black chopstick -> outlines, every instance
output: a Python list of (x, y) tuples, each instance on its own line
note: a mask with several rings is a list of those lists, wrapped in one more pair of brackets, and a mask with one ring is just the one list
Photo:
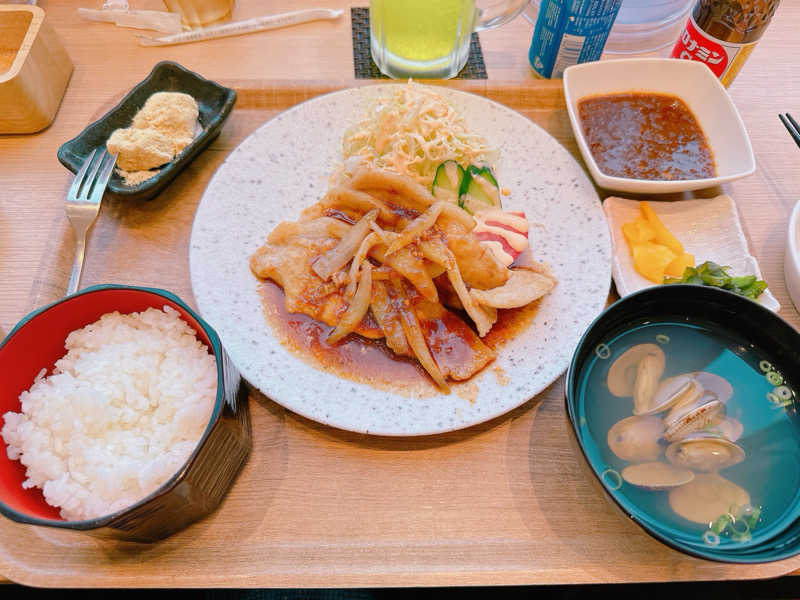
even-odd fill
[(785, 115), (779, 113), (779, 117), (783, 123), (798, 146), (800, 148), (800, 126), (790, 114), (786, 113)]

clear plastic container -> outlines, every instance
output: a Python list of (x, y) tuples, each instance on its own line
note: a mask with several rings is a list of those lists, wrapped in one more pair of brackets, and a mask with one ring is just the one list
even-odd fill
[[(667, 55), (677, 39), (695, 3), (695, 0), (623, 0), (614, 25), (610, 33), (604, 50), (604, 54), (615, 54), (634, 55), (638, 54)], [(531, 0), (524, 14), (527, 20), (535, 25), (541, 0)]]

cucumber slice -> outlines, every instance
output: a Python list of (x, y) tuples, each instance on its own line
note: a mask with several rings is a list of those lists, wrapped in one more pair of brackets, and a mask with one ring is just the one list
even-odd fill
[(454, 203), (458, 202), (459, 193), (465, 174), (464, 168), (454, 160), (449, 160), (440, 164), (437, 168), (432, 185), (431, 193), (435, 198), (450, 201)]
[(489, 208), (501, 208), (499, 186), (489, 167), (477, 167), (471, 164), (466, 171), (459, 190), (458, 201), (459, 205), (471, 214)]

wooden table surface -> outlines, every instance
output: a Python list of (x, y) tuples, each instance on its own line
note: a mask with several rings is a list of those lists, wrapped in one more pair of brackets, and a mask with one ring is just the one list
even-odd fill
[[(294, 86), (308, 93), (320, 81), (337, 88), (354, 84), (349, 11), (337, 22), (320, 22), (269, 32), (174, 47), (144, 48), (137, 45), (132, 30), (81, 21), (76, 14), (76, 6), (93, 6), (100, 2), (40, 0), (76, 67), (56, 119), (48, 129), (34, 135), (0, 135), (0, 328), (5, 333), (43, 300), (58, 297), (53, 265), (70, 265), (74, 242), (64, 215), (64, 196), (73, 176), (56, 159), (56, 148), (112, 106), (128, 90), (146, 76), (158, 60), (171, 59), (209, 78), (239, 88), (242, 111), (235, 132), (211, 148), (221, 154), (231, 151), (226, 141), (239, 140), (258, 125), (259, 114), (258, 95), (247, 90), (280, 89), (290, 95)], [(735, 199), (746, 234), (766, 280), (782, 305), (780, 316), (800, 328), (800, 316), (787, 295), (782, 269), (787, 220), (800, 192), (797, 167), (800, 153), (778, 120), (778, 112), (800, 112), (800, 80), (795, 74), (800, 42), (796, 25), (800, 20), (800, 3), (783, 2), (771, 25), (730, 90), (752, 139), (757, 161), (757, 173), (722, 189)], [(333, 560), (329, 579), (299, 567), (292, 572), (290, 551), (284, 557), (287, 576), (270, 580), (276, 585), (435, 585), (645, 581), (764, 578), (783, 574), (800, 568), (796, 559), (770, 565), (732, 566), (705, 563), (664, 548), (611, 511), (603, 522), (607, 528), (622, 528), (629, 551), (663, 554), (651, 569), (621, 568), (598, 561), (584, 563), (568, 554), (547, 576), (539, 577), (535, 568), (525, 569), (525, 562), (510, 564), (507, 572), (493, 556), (505, 550), (501, 534), (485, 550), (485, 563), (477, 560), (483, 554), (452, 547), (452, 564), (416, 564), (410, 572), (397, 571), (389, 560), (377, 572), (343, 575)], [(314, 464), (314, 454), (341, 453), (353, 470), (344, 474), (366, 478), (376, 455), (397, 455), (397, 474), (415, 473), (414, 451), (445, 464), (474, 459), (479, 470), (514, 455), (513, 444), (524, 444), (533, 433), (546, 440), (550, 433), (539, 429), (551, 419), (562, 428), (561, 382), (547, 391), (544, 401), (527, 403), (504, 420), (431, 442), (383, 443), (344, 434), (288, 414), (266, 400), (258, 406), (266, 413), (281, 414), (272, 433), (282, 440), (284, 452), (305, 452), (304, 469)], [(545, 98), (558, 84), (536, 80), (526, 58), (533, 26), (521, 16), (505, 27), (480, 34), (489, 81), (467, 84), (467, 89), (524, 91), (530, 98), (540, 87)], [(516, 506), (492, 506), (490, 497), (475, 513), (470, 503), (455, 502), (443, 525), (437, 528), (436, 507), (420, 505), (419, 521), (412, 509), (401, 512), (406, 528), (431, 527), (432, 543), (446, 548), (455, 541), (445, 526), (452, 519), (491, 518), (493, 507), (502, 517), (512, 513), (520, 527), (530, 526), (525, 513), (548, 499), (526, 497), (518, 492), (544, 473), (524, 448), (518, 452), (530, 474), (509, 465), (504, 498), (517, 498)], [(347, 7), (351, 4), (325, 0), (315, 2), (238, 0), (235, 15), (236, 19), (310, 6)], [(149, 235), (147, 214), (115, 225), (130, 238)], [(419, 498), (438, 491), (435, 470), (425, 469), (417, 482)], [(377, 510), (372, 516), (388, 520), (392, 499), (369, 486)], [(548, 112), (564, 137), (563, 143), (577, 156), (576, 147), (569, 138), (563, 109)], [(597, 511), (608, 511), (598, 491), (581, 480), (577, 492), (595, 494)], [(338, 490), (334, 479), (321, 488), (330, 495), (329, 510), (345, 510), (334, 502)], [(219, 585), (246, 586), (262, 583), (246, 577), (219, 581)], [(161, 8), (159, 1), (130, 2), (136, 8)], [(59, 586), (58, 576), (26, 582)], [(107, 552), (109, 559), (132, 560), (133, 554)], [(88, 252), (113, 252), (113, 247), (90, 244)], [(549, 551), (534, 544), (504, 551)], [(366, 540), (392, 555), (386, 540)], [(175, 183), (167, 193), (178, 197), (185, 186)], [(580, 538), (589, 555), (593, 550), (590, 536)], [(578, 459), (577, 454), (557, 457), (567, 463)], [(308, 474), (325, 480), (324, 469)], [(295, 465), (284, 456), (283, 470)], [(306, 523), (315, 532), (313, 513)], [(276, 503), (281, 490), (270, 490)], [(149, 585), (144, 572), (138, 584)], [(459, 492), (469, 493), (468, 482)], [(125, 585), (138, 583), (129, 576)]]

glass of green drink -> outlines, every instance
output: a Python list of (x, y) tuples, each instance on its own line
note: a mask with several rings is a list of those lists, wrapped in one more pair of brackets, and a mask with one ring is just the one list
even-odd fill
[(370, 0), (371, 50), (372, 57), (381, 72), (392, 78), (437, 78), (446, 79), (456, 76), (467, 62), (472, 32), (500, 26), (515, 17), (525, 8), (529, 0), (508, 0), (494, 4), (484, 9), (477, 8), (474, 0)]

